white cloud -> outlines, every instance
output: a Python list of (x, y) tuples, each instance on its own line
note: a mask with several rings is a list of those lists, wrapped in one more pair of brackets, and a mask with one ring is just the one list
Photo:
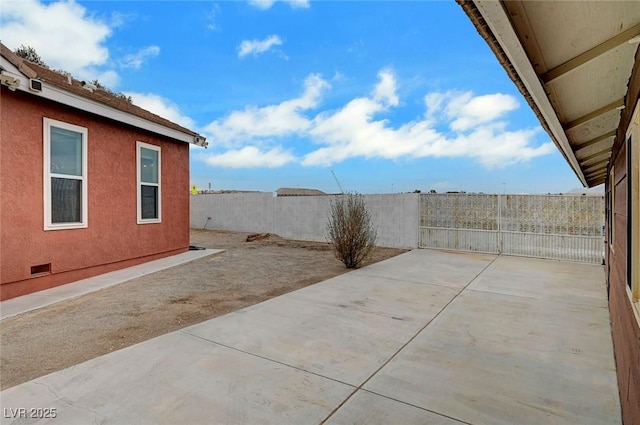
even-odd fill
[(336, 71), (331, 79), (332, 82), (340, 82), (345, 80), (346, 79), (345, 75), (338, 71)]
[(263, 40), (243, 40), (238, 47), (238, 56), (241, 58), (250, 54), (256, 56), (260, 54), (264, 53), (270, 49), (274, 46), (278, 45), (282, 45), (282, 41), (278, 35), (271, 35)]
[(312, 122), (301, 113), (317, 107), (324, 91), (330, 87), (329, 83), (316, 74), (312, 74), (305, 79), (305, 90), (301, 96), (283, 102), (279, 104), (262, 107), (248, 106), (243, 111), (234, 111), (222, 119), (214, 121), (205, 127), (204, 131), (208, 134), (210, 142), (230, 146), (248, 140), (264, 138), (279, 137), (295, 134), (304, 134)]
[(221, 14), (221, 10), (219, 5), (217, 4), (213, 4), (211, 9), (210, 12), (206, 15), (206, 19), (210, 22), (206, 25), (209, 30), (216, 31), (220, 30), (220, 26), (217, 23), (217, 17)]
[(500, 118), (509, 112), (518, 108), (520, 103), (512, 96), (500, 93), (478, 96), (474, 96), (472, 92), (448, 91), (450, 92), (436, 92), (428, 94), (425, 98), (425, 104), (427, 108), (426, 116), (430, 119), (437, 118), (448, 121), (452, 130), (461, 131), (468, 130), (476, 126), (490, 122)]
[(428, 93), (424, 98), (426, 109), (426, 113), (425, 115), (428, 120), (436, 120), (438, 114), (442, 111), (443, 107), (443, 103), (446, 101), (447, 97), (451, 96), (453, 92), (444, 93), (440, 92)]
[(435, 139), (438, 134), (423, 123), (409, 123), (397, 129), (388, 128), (386, 120), (374, 120), (373, 116), (386, 110), (388, 105), (393, 106), (398, 104), (399, 100), (395, 91), (396, 85), (396, 77), (389, 71), (381, 71), (378, 75), (379, 81), (376, 85), (373, 92), (373, 98), (363, 97), (354, 99), (339, 110), (319, 114), (314, 120), (314, 124), (308, 133), (316, 142), (325, 146), (306, 155), (303, 160), (303, 165), (330, 165), (335, 162), (343, 161), (351, 157), (367, 157), (396, 158), (416, 153), (422, 142)]
[(374, 90), (374, 101), (391, 106), (397, 106), (399, 103), (399, 99), (396, 93), (396, 79), (393, 73), (389, 70), (384, 70), (379, 72), (378, 77), (379, 77), (379, 81)]
[[(471, 92), (454, 91), (431, 93), (425, 96), (425, 111), (424, 116), (394, 127), (384, 115), (401, 104), (397, 91), (397, 78), (389, 68), (378, 72), (378, 79), (369, 96), (356, 97), (337, 109), (313, 113), (319, 106), (324, 92), (332, 86), (318, 75), (310, 75), (305, 81), (305, 89), (302, 95), (276, 104), (259, 107), (249, 106), (242, 110), (232, 112), (208, 125), (205, 130), (212, 147), (229, 147), (229, 152), (201, 157), (213, 166), (266, 166), (261, 160), (274, 164), (296, 161), (307, 166), (326, 166), (352, 158), (381, 158), (388, 159), (438, 157), (463, 157), (475, 159), (487, 168), (500, 167), (524, 161), (553, 152), (555, 148), (551, 142), (539, 144), (537, 140), (541, 132), (539, 128), (509, 130), (504, 119), (505, 115), (519, 106), (515, 97), (504, 94), (475, 95)], [(311, 141), (312, 150), (298, 158), (285, 148), (291, 139)], [(251, 155), (265, 157), (261, 159), (249, 159)]]
[[(305, 165), (328, 165), (354, 157), (395, 159), (405, 157), (419, 158), (426, 157), (472, 157), (488, 168), (504, 166), (554, 152), (553, 144), (549, 142), (537, 147), (531, 145), (540, 129), (507, 131), (504, 124), (496, 120), (517, 106), (516, 100), (512, 96), (500, 94), (475, 96), (470, 92), (433, 93), (424, 97), (427, 108), (425, 119), (412, 121), (396, 128), (389, 127), (387, 120), (375, 120), (374, 115), (384, 111), (388, 105), (395, 106), (399, 104), (395, 91), (395, 79), (391, 73), (381, 72), (372, 98), (356, 98), (339, 110), (318, 115), (309, 133), (316, 142), (324, 146), (307, 154), (301, 162)], [(445, 133), (436, 129), (437, 125), (448, 125), (450, 131)]]
[(449, 146), (452, 150), (452, 156), (468, 156), (476, 159), (487, 168), (498, 168), (520, 162), (525, 162), (533, 158), (549, 154), (555, 150), (553, 143), (547, 142), (537, 147), (531, 146), (531, 140), (540, 132), (539, 128), (513, 131), (505, 131), (499, 126), (478, 126), (471, 134), (459, 136), (449, 142)]
[(127, 23), (132, 22), (135, 18), (135, 14), (131, 13), (124, 13), (117, 11), (113, 11), (110, 16), (108, 25), (112, 28), (117, 28), (124, 27)]
[(497, 93), (493, 94), (474, 97), (468, 96), (463, 96), (464, 103), (460, 105), (455, 105), (455, 109), (448, 110), (450, 117), (456, 117), (451, 124), (451, 128), (455, 130), (466, 130), (478, 125), (492, 121), (499, 118), (508, 112), (517, 109), (519, 105), (516, 99), (509, 95)]
[(286, 4), (287, 3), (293, 8), (309, 8), (310, 4), (309, 0), (284, 0)]
[(246, 146), (240, 149), (234, 149), (218, 154), (200, 155), (200, 159), (212, 166), (220, 167), (239, 168), (253, 168), (258, 167), (275, 168), (280, 167), (295, 160), (294, 155), (278, 146), (266, 151), (261, 150), (254, 146)]
[(102, 20), (93, 15), (83, 6), (72, 0), (62, 0), (55, 2), (40, 2), (36, 0), (16, 0), (2, 1), (2, 16), (0, 20), (0, 32), (4, 44), (13, 49), (23, 45), (33, 47), (51, 69), (67, 71), (80, 80), (99, 80), (101, 84), (114, 89), (119, 83), (120, 77), (112, 68), (114, 64), (137, 69), (149, 58), (159, 54), (160, 47), (152, 45), (144, 48), (133, 54), (125, 56), (122, 60), (111, 60), (106, 43), (112, 33), (112, 28), (117, 28), (132, 20), (131, 16), (115, 12), (109, 17)]
[(86, 9), (72, 0), (63, 0), (58, 2), (43, 4), (34, 0), (22, 0), (20, 1), (2, 1), (2, 19), (0, 19), (0, 30), (4, 44), (13, 49), (23, 44), (33, 47), (48, 65), (53, 69), (63, 69), (82, 79), (94, 79), (99, 72), (95, 67), (105, 64), (110, 56), (104, 44), (111, 33), (110, 27), (104, 22), (88, 14)]
[[(249, 0), (249, 4), (257, 8), (265, 10), (272, 7), (276, 0)], [(285, 3), (289, 4), (293, 8), (310, 8), (309, 0), (281, 0)]]
[(257, 8), (266, 10), (267, 9), (272, 8), (270, 7), (274, 4), (275, 0), (249, 0), (249, 4)]
[(121, 66), (127, 68), (140, 69), (143, 64), (148, 58), (153, 57), (159, 55), (160, 51), (160, 46), (152, 45), (141, 49), (137, 52), (132, 54), (126, 55), (121, 61)]
[(179, 107), (169, 100), (152, 93), (147, 93), (125, 92), (124, 94), (131, 97), (134, 104), (153, 113), (191, 130), (195, 129), (195, 123), (192, 119), (185, 115), (180, 111)]
[(106, 87), (115, 87), (119, 85), (120, 79), (119, 75), (114, 71), (110, 70), (102, 72), (93, 70), (88, 71), (96, 77), (89, 80), (97, 79), (100, 83)]

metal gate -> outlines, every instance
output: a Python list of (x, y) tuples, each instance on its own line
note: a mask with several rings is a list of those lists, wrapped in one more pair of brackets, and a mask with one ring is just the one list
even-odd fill
[(431, 248), (508, 254), (583, 262), (600, 263), (603, 257), (604, 196), (563, 195), (494, 195), (457, 193), (453, 194), (423, 194), (420, 198), (420, 225), (419, 244), (421, 248)]

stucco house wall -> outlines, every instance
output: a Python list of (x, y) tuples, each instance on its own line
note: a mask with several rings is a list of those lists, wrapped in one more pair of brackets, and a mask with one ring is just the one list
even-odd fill
[[(188, 144), (94, 115), (19, 91), (11, 91), (3, 86), (1, 94), (0, 203), (0, 298), (4, 300), (142, 262), (186, 251), (189, 244), (189, 148)], [(43, 174), (43, 117), (88, 128), (87, 146), (88, 228), (44, 231)], [(160, 223), (137, 224), (137, 194), (136, 141), (158, 146), (161, 150), (161, 197), (162, 219)], [(32, 266), (50, 264), (50, 273), (32, 274)]]

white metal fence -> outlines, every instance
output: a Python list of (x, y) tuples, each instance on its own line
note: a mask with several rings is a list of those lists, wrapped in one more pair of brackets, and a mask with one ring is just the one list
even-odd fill
[(558, 195), (496, 195), (474, 194), (423, 194), (420, 198), (420, 220), (419, 247), (509, 254), (574, 261), (598, 263), (602, 261), (604, 244), (602, 231), (604, 223), (604, 196)]

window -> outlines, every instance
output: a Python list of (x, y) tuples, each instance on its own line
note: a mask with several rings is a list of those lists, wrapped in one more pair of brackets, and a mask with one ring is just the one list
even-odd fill
[(87, 228), (87, 140), (88, 132), (86, 128), (50, 119), (44, 118), (43, 124), (44, 158), (44, 230)]
[[(635, 183), (631, 180), (632, 192), (632, 214), (630, 232), (632, 236), (631, 247), (628, 255), (631, 260), (630, 269), (630, 278), (632, 282), (632, 295), (634, 301), (640, 302), (640, 143), (637, 142), (640, 140), (640, 125), (636, 125), (635, 128), (636, 135), (635, 139), (635, 144), (632, 149), (634, 153), (631, 158), (632, 162), (631, 175), (635, 174)], [(639, 115), (638, 107), (636, 107), (637, 113)], [(640, 311), (637, 311), (637, 312), (640, 317)], [(629, 142), (631, 145), (631, 138)]]
[(638, 224), (634, 224), (634, 213), (633, 209), (634, 203), (633, 185), (634, 177), (634, 171), (632, 141), (631, 135), (628, 136), (626, 149), (627, 157), (627, 228), (627, 284), (633, 293), (633, 270), (634, 266), (633, 261), (634, 249), (633, 245), (634, 235), (633, 233), (636, 225)]
[(138, 224), (153, 223), (157, 223), (161, 221), (161, 152), (160, 147), (141, 142), (137, 142), (137, 220)]
[(610, 195), (609, 198), (610, 202), (609, 217), (609, 244), (611, 251), (614, 251), (614, 237), (615, 233), (614, 229), (615, 223), (615, 167), (612, 166), (609, 176), (609, 181), (610, 185), (609, 190)]
[(637, 102), (627, 133), (627, 142), (626, 146), (627, 154), (627, 184), (628, 199), (627, 256), (627, 283), (629, 288), (629, 292), (636, 317), (640, 324), (640, 232), (639, 228), (640, 224), (640, 116), (640, 102)]

